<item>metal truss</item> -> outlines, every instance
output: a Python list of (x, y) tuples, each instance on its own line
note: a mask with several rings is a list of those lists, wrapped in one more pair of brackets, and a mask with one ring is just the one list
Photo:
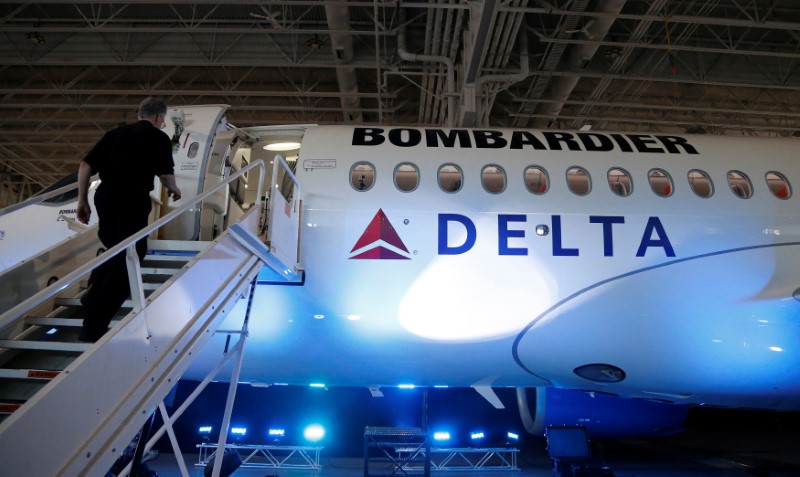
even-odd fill
[(14, 192), (33, 193), (73, 171), (93, 142), (116, 123), (135, 121), (135, 108), (145, 95), (158, 94), (171, 105), (230, 103), (229, 121), (238, 126), (302, 123), (354, 123), (433, 126), (581, 128), (628, 130), (636, 124), (649, 130), (680, 132), (690, 129), (722, 134), (789, 135), (800, 129), (796, 97), (800, 83), (800, 3), (774, 0), (655, 0), (651, 2), (570, 0), (287, 1), (150, 0), (63, 2), (47, 0), (0, 4), (0, 159)]
[[(314, 470), (321, 470), (320, 458), (323, 447), (307, 446), (236, 444), (227, 444), (224, 448), (236, 450), (242, 458), (241, 468), (305, 469)], [(199, 451), (196, 467), (204, 467), (213, 464), (218, 448), (216, 444), (196, 444)]]
[[(517, 460), (519, 449), (508, 447), (497, 447), (495, 448), (430, 448), (430, 460), (431, 470), (438, 471), (519, 471)], [(416, 466), (408, 465), (403, 469), (412, 470), (418, 470)], [(402, 456), (406, 451), (402, 449), (398, 451)]]

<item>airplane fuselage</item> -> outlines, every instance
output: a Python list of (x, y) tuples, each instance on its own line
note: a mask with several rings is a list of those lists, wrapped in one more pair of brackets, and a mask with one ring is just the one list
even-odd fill
[[(276, 138), (302, 140), (294, 171), (300, 187), (279, 192), (301, 201), (297, 266), (305, 272), (303, 284), (283, 284), (264, 273), (252, 300), (243, 382), (362, 386), (473, 386), (558, 387), (675, 403), (800, 410), (800, 278), (797, 274), (800, 220), (794, 188), (800, 181), (796, 139), (691, 136), (660, 134), (383, 127), (293, 126), (228, 130), (222, 105), (186, 109), (175, 152), (176, 171), (187, 200), (251, 161), (274, 159), (262, 146)], [(165, 238), (209, 240), (248, 210), (258, 188), (238, 183), (165, 230)], [(5, 246), (20, 262), (28, 252), (10, 239), (23, 240), (22, 227), (6, 226)], [(185, 377), (202, 379), (209, 364), (202, 356)], [(247, 307), (243, 300), (229, 317), (228, 329), (244, 318)], [(225, 346), (225, 335), (219, 334), (204, 353), (216, 356)], [(68, 216), (75, 206), (64, 202), (51, 210)], [(45, 223), (60, 225), (57, 215), (38, 214)], [(276, 189), (269, 200), (276, 205), (281, 200)], [(272, 215), (290, 211), (278, 205)]]
[[(303, 286), (258, 285), (250, 320), (251, 342), (242, 374), (247, 381), (274, 383), (348, 385), (553, 386), (680, 403), (800, 410), (800, 317), (797, 274), (800, 219), (791, 187), (800, 182), (800, 168), (794, 159), (796, 140), (615, 133), (370, 127), (308, 127), (303, 138), (296, 169), (302, 203), (299, 263), (306, 273)], [(253, 145), (250, 160), (258, 158), (259, 145)]]

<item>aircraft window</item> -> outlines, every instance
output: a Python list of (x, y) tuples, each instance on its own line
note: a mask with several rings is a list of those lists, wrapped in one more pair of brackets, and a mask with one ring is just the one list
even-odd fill
[(671, 176), (665, 171), (661, 169), (651, 169), (648, 173), (648, 178), (651, 188), (655, 194), (661, 197), (668, 197), (672, 195), (674, 188)]
[(524, 172), (524, 179), (526, 187), (530, 193), (537, 194), (537, 195), (546, 193), (549, 188), (549, 181), (548, 176), (545, 170), (538, 166), (528, 166)]
[(751, 197), (753, 192), (751, 183), (748, 177), (744, 173), (737, 171), (729, 171), (727, 175), (728, 183), (733, 193), (738, 197), (743, 199), (747, 199)]
[(619, 168), (611, 168), (608, 173), (608, 181), (611, 189), (617, 196), (625, 197), (631, 194), (632, 190), (632, 180), (629, 173), (623, 169)]
[(401, 191), (408, 192), (415, 190), (419, 183), (419, 170), (414, 164), (408, 163), (401, 163), (395, 167), (394, 174), (394, 179), (396, 187)]
[(493, 194), (497, 194), (503, 192), (506, 187), (506, 173), (502, 167), (495, 165), (487, 165), (482, 168), (481, 175), (482, 185), (486, 191)]
[(367, 191), (373, 187), (375, 180), (375, 169), (373, 165), (367, 162), (358, 162), (353, 165), (350, 172), (351, 180), (351, 186), (358, 191)]
[(688, 180), (693, 191), (698, 197), (707, 198), (713, 195), (713, 184), (709, 176), (705, 172), (695, 169), (688, 172)]
[(459, 167), (453, 164), (443, 164), (438, 171), (438, 181), (441, 189), (446, 192), (453, 193), (459, 191), (462, 186), (463, 173)]
[(792, 193), (788, 180), (781, 174), (775, 171), (771, 171), (766, 174), (766, 181), (769, 188), (773, 195), (778, 198), (784, 200), (789, 198)]
[(196, 157), (199, 147), (199, 142), (192, 142), (189, 147), (188, 151), (187, 152), (187, 157), (190, 159)]
[(567, 181), (569, 189), (574, 193), (581, 196), (588, 194), (591, 189), (591, 182), (589, 174), (583, 167), (573, 166), (567, 170)]

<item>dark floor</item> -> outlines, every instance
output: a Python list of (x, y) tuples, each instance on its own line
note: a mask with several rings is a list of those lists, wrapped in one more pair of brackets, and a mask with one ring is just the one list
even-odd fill
[[(611, 468), (617, 477), (752, 477), (800, 477), (800, 431), (792, 429), (784, 431), (716, 431), (710, 430), (690, 431), (671, 437), (655, 439), (635, 439), (596, 441), (593, 446), (596, 457)], [(321, 459), (322, 469), (318, 471), (282, 469), (239, 469), (232, 475), (247, 477), (308, 477), (344, 477), (364, 475), (364, 464), (361, 458), (338, 458), (325, 455), (324, 450)], [(533, 438), (522, 448), (518, 458), (519, 471), (458, 471), (457, 475), (468, 477), (483, 475), (497, 476), (510, 475), (523, 477), (552, 476), (551, 464), (546, 451), (544, 440)], [(162, 477), (177, 477), (181, 475), (173, 454), (164, 454), (148, 464)], [(202, 476), (202, 468), (195, 467), (197, 455), (184, 456), (190, 476)], [(437, 471), (434, 476), (451, 472)]]

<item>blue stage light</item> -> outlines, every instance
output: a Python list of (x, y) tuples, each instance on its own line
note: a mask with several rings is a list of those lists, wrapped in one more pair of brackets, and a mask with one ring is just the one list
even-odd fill
[(315, 443), (320, 441), (325, 435), (325, 430), (321, 425), (317, 424), (313, 424), (306, 427), (304, 431), (304, 435), (305, 439), (311, 442)]
[(397, 386), (401, 389), (415, 389), (415, 385), (413, 384), (400, 384)]
[(245, 427), (231, 427), (231, 431), (230, 429), (231, 434), (239, 436), (245, 436), (247, 432), (247, 428)]
[(284, 437), (285, 435), (285, 430), (283, 429), (272, 429), (272, 428), (268, 430), (268, 435), (271, 437)]
[(516, 441), (519, 440), (519, 436), (517, 433), (509, 432), (507, 434), (508, 439)]
[(449, 440), (451, 436), (449, 432), (445, 431), (436, 431), (438, 432), (434, 432), (434, 440), (439, 441), (444, 441)]
[(480, 431), (476, 432), (472, 432), (470, 435), (471, 439), (474, 440), (480, 440), (485, 438), (485, 436), (484, 432)]
[(308, 386), (312, 387), (319, 388), (325, 388), (325, 384), (323, 383), (312, 383)]
[(212, 426), (202, 426), (198, 428), (198, 433), (203, 434), (210, 434), (212, 430)]

